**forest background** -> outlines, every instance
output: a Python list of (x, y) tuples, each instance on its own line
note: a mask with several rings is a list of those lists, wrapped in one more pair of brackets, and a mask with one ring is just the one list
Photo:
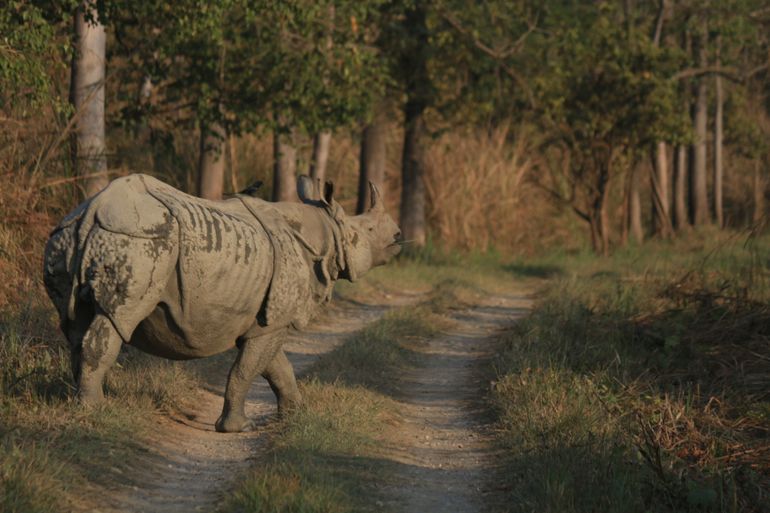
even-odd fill
[(114, 177), (131, 172), (151, 173), (191, 193), (215, 199), (261, 180), (264, 198), (296, 200), (295, 177), (299, 172), (334, 181), (349, 210), (366, 208), (364, 195), (357, 201), (360, 184), (369, 179), (381, 185), (410, 245), (531, 254), (553, 249), (574, 250), (589, 244), (597, 253), (652, 237), (672, 238), (695, 227), (744, 228), (760, 224), (765, 215), (770, 146), (768, 111), (768, 8), (763, 1), (471, 2), (277, 2), (252, 0), (147, 2), (121, 1), (101, 3), (10, 1), (0, 17), (1, 173), (13, 186), (4, 188), (3, 207), (9, 229), (42, 215), (59, 216)]
[[(270, 200), (296, 201), (296, 176), (302, 174), (335, 182), (336, 194), (348, 213), (365, 211), (369, 179), (381, 187), (387, 207), (401, 225), (409, 257), (385, 269), (379, 280), (397, 288), (451, 277), (429, 285), (450, 301), (458, 296), (447, 292), (536, 279), (539, 295), (530, 315), (502, 339), (495, 390), (491, 390), (513, 511), (766, 511), (770, 489), (770, 264), (766, 234), (770, 149), (770, 9), (766, 0), (487, 0), (383, 0), (339, 1), (203, 0), (157, 1), (0, 0), (0, 511), (56, 511), (64, 490), (73, 495), (96, 447), (120, 448), (126, 434), (153, 410), (169, 408), (180, 388), (191, 388), (178, 367), (128, 360), (113, 382), (116, 415), (85, 414), (72, 404), (68, 354), (41, 284), (42, 251), (49, 232), (64, 215), (115, 177), (134, 172), (149, 173), (191, 194), (216, 199), (244, 190)], [(137, 389), (135, 373), (154, 383), (150, 391)]]

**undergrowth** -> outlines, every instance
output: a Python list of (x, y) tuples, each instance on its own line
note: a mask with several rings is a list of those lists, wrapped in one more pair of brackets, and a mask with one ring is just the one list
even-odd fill
[[(42, 242), (29, 243), (34, 250), (25, 258), (19, 247), (5, 245), (0, 257), (0, 342), (0, 492), (0, 509), (3, 513), (54, 512), (88, 508), (77, 490), (85, 481), (104, 482), (121, 479), (120, 469), (140, 447), (141, 436), (149, 424), (149, 413), (172, 408), (188, 398), (195, 376), (178, 365), (145, 355), (126, 348), (108, 375), (105, 388), (108, 399), (104, 406), (85, 410), (73, 400), (74, 390), (68, 345), (59, 331), (53, 309), (43, 291), (39, 280), (34, 279), (41, 267)], [(0, 226), (0, 237), (8, 233)]]
[(768, 260), (756, 258), (764, 241), (752, 241), (753, 246), (730, 240), (715, 249), (677, 253), (675, 244), (632, 256), (620, 254), (613, 259), (563, 258), (546, 263), (559, 269), (558, 277), (545, 289), (531, 315), (504, 339), (506, 349), (496, 363), (499, 377), (492, 397), (499, 416), (499, 440), (506, 452), (504, 478), (511, 492), (511, 511), (583, 512), (588, 511), (712, 511), (716, 512), (767, 511), (770, 498), (770, 309), (767, 286)]

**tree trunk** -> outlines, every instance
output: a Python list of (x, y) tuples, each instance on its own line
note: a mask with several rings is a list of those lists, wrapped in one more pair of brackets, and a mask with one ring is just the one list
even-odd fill
[(640, 188), (639, 171), (635, 166), (631, 170), (629, 190), (629, 230), (632, 237), (637, 244), (641, 244), (644, 239), (644, 233), (642, 221), (642, 214)]
[(426, 202), (424, 177), (425, 171), (425, 145), (426, 131), (423, 116), (423, 109), (407, 101), (406, 112), (406, 122), (402, 166), (402, 190), (400, 215), (401, 229), (405, 240), (410, 242), (414, 247), (423, 247), (426, 242), (425, 210)]
[[(76, 174), (83, 178), (85, 197), (93, 196), (108, 184), (105, 138), (105, 100), (104, 87), (106, 60), (106, 35), (104, 26), (99, 21), (95, 1), (85, 0), (76, 10), (74, 21), (76, 51), (71, 70), (71, 98), (77, 119), (75, 125), (75, 140), (73, 152)], [(92, 18), (91, 23), (86, 18)]]
[(329, 153), (331, 137), (331, 131), (322, 131), (314, 136), (313, 147), (313, 153), (309, 173), (310, 177), (323, 183), (325, 181), (327, 164)]
[(753, 179), (753, 192), (754, 200), (753, 223), (758, 226), (764, 222), (765, 214), (765, 195), (766, 181), (762, 178), (760, 170), (760, 161), (758, 160), (754, 162)]
[(272, 197), (273, 201), (298, 201), (296, 177), (297, 159), (297, 152), (294, 142), (293, 133), (285, 134), (281, 134), (276, 130), (273, 135), (274, 139), (274, 174), (273, 193)]
[(673, 221), (674, 225), (678, 231), (686, 230), (689, 226), (687, 207), (687, 149), (683, 146), (678, 146), (676, 150), (676, 157), (674, 171), (674, 204)]
[(238, 158), (235, 138), (231, 133), (228, 137), (229, 163), (230, 182), (232, 193), (237, 193), (240, 189), (238, 182)]
[(384, 117), (380, 116), (375, 117), (363, 130), (361, 143), (358, 197), (356, 213), (361, 214), (369, 210), (371, 199), (368, 184), (370, 182), (375, 183), (384, 199), (384, 189), (386, 158), (386, 145), (387, 127)]
[[(714, 216), (718, 227), (722, 228), (724, 225), (723, 202), (723, 113), (724, 103), (722, 77), (716, 73), (715, 80), (716, 106), (714, 132), (714, 173), (713, 177), (714, 197)], [(717, 46), (717, 58), (716, 67), (721, 66), (721, 60), (719, 54), (721, 47), (721, 43), (718, 39)]]
[(601, 169), (596, 186), (596, 192), (589, 206), (588, 215), (588, 221), (590, 226), (591, 232), (592, 245), (595, 252), (603, 256), (609, 256), (610, 238), (610, 227), (607, 212), (607, 201), (609, 190), (609, 168)]
[(212, 200), (221, 200), (223, 192), (225, 168), (225, 146), (226, 134), (224, 129), (220, 124), (214, 123), (210, 125), (201, 127), (199, 158), (198, 183), (198, 193), (200, 197)]
[[(705, 80), (701, 78), (697, 82), (694, 119), (695, 140), (692, 149), (692, 156), (690, 181), (691, 219), (693, 225), (702, 225), (709, 222), (709, 215), (707, 181), (707, 138), (708, 110), (707, 85)], [(698, 44), (698, 65), (704, 68), (707, 64), (707, 32), (704, 28)]]
[(653, 155), (652, 189), (653, 209), (653, 229), (655, 234), (663, 238), (668, 238), (673, 235), (673, 231), (670, 218), (670, 184), (668, 158), (667, 144), (664, 142), (658, 142)]
[(415, 247), (423, 247), (426, 242), (426, 222), (425, 213), (426, 201), (424, 177), (425, 171), (425, 144), (427, 136), (424, 114), (432, 98), (429, 73), (427, 67), (428, 30), (426, 24), (426, 13), (423, 3), (417, 2), (408, 9), (403, 23), (412, 39), (401, 57), (401, 70), (404, 76), (407, 99), (405, 105), (405, 127), (402, 164), (402, 189), (400, 215), (401, 229), (405, 240), (410, 242)]

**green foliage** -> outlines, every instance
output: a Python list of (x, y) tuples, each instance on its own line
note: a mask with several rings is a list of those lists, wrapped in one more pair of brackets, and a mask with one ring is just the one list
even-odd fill
[[(371, 44), (371, 25), (377, 2), (310, 2), (303, 0), (276, 2), (269, 0), (225, 0), (213, 3), (191, 0), (172, 4), (126, 0), (114, 4), (108, 16), (121, 44), (114, 53), (131, 64), (125, 69), (126, 79), (120, 93), (126, 103), (124, 114), (128, 119), (150, 114), (176, 123), (221, 122), (234, 132), (254, 130), (259, 125), (273, 124), (279, 128), (294, 127), (311, 132), (347, 124), (365, 114), (379, 89), (381, 71)], [(146, 75), (156, 87), (157, 102), (136, 106), (136, 92)]]
[(610, 159), (613, 152), (638, 151), (659, 140), (675, 141), (681, 139), (685, 131), (684, 114), (678, 108), (675, 83), (671, 78), (681, 61), (675, 52), (655, 46), (648, 35), (639, 30), (630, 30), (625, 27), (617, 10), (606, 3), (596, 7), (576, 6), (561, 12), (554, 12), (544, 21), (554, 36), (544, 44), (541, 56), (544, 67), (543, 73), (535, 80), (537, 95), (541, 99), (546, 118), (555, 131), (574, 151), (578, 167), (599, 153)]
[(40, 103), (51, 98), (51, 66), (61, 66), (60, 59), (55, 47), (55, 35), (54, 28), (45, 17), (44, 11), (33, 2), (28, 0), (14, 0), (4, 5), (0, 12), (0, 111), (24, 118), (31, 116)]

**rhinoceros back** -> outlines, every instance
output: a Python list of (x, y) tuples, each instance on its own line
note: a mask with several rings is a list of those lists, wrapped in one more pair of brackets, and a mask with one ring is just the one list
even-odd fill
[[(130, 314), (123, 315), (131, 308), (126, 303), (132, 288), (142, 287), (142, 279), (158, 280), (162, 270), (155, 267), (171, 258), (174, 249), (170, 243), (175, 225), (168, 210), (159, 202), (147, 194), (141, 175), (132, 175), (114, 181), (100, 193), (82, 203), (53, 230), (45, 249), (44, 280), (48, 293), (58, 310), (63, 327), (77, 318), (79, 304), (85, 302), (96, 303), (111, 319), (123, 337), (130, 336), (133, 321)], [(137, 257), (138, 252), (144, 254), (145, 266)]]

